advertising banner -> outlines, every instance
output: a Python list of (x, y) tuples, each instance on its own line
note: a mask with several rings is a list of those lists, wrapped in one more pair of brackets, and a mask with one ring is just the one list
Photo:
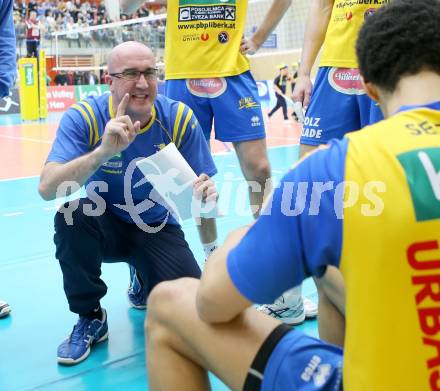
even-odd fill
[[(98, 85), (90, 86), (83, 85), (79, 86), (53, 86), (47, 87), (47, 99), (49, 112), (62, 112), (67, 110), (71, 105), (92, 95), (101, 95), (109, 92), (108, 85)], [(256, 82), (260, 101), (263, 108), (267, 108), (274, 104), (275, 100), (273, 89), (273, 80), (262, 80)], [(12, 114), (20, 112), (20, 101), (18, 89), (13, 89), (9, 97), (0, 100), (0, 115), (5, 114)], [(164, 93), (164, 83), (160, 83), (159, 93)]]
[(75, 90), (76, 96), (77, 101), (81, 101), (89, 96), (100, 96), (109, 91), (109, 86), (106, 84), (101, 84), (97, 85), (83, 85), (75, 86)]
[(48, 87), (47, 95), (48, 107), (49, 111), (66, 111), (72, 104), (76, 103), (75, 86), (54, 86), (52, 87)]
[(46, 79), (47, 75), (46, 64), (46, 56), (44, 50), (40, 50), (39, 53), (39, 112), (40, 118), (47, 118), (48, 112), (47, 90)]
[(39, 91), (37, 65), (37, 58), (21, 58), (18, 63), (19, 68), (20, 86), (21, 110), (21, 116), (22, 120), (39, 120)]
[(0, 115), (16, 114), (20, 113), (20, 102), (18, 88), (13, 88), (10, 92), (9, 96), (0, 99)]
[(262, 81), (257, 81), (258, 92), (261, 105), (262, 108), (268, 108), (273, 105), (276, 100), (273, 88), (273, 81), (271, 80), (264, 80)]
[(277, 44), (277, 34), (275, 33), (271, 33), (266, 40), (261, 46), (262, 48), (277, 49), (278, 45)]

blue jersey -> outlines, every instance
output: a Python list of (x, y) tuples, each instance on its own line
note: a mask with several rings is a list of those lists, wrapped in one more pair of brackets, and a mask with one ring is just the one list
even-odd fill
[(286, 175), (258, 220), (239, 244), (228, 256), (228, 272), (235, 286), (249, 300), (260, 303), (271, 303), (286, 290), (301, 283), (308, 276), (322, 276), (328, 264), (339, 267), (344, 278), (346, 291), (346, 332), (344, 351), (344, 390), (401, 390), (410, 391), (429, 388), (429, 383), (438, 378), (439, 363), (432, 358), (436, 352), (433, 338), (438, 338), (438, 325), (432, 326), (430, 318), (439, 312), (439, 299), (426, 287), (438, 282), (440, 237), (440, 101), (430, 105), (403, 108), (396, 115), (358, 132), (351, 133), (341, 140), (335, 141), (308, 156), (293, 170)]
[[(204, 173), (212, 177), (217, 171), (201, 129), (191, 109), (182, 103), (158, 95), (152, 110), (152, 117), (148, 124), (142, 129), (129, 147), (102, 165), (88, 180), (86, 185), (96, 181), (106, 183), (109, 189), (85, 186), (90, 197), (92, 191), (104, 198), (107, 207), (124, 221), (133, 222), (133, 213), (145, 223), (160, 223), (167, 219), (169, 223), (176, 224), (176, 220), (171, 217), (165, 205), (159, 201), (150, 183), (145, 181), (142, 173), (135, 165), (136, 160), (150, 156), (171, 142), (175, 143), (178, 149), (197, 175)], [(47, 161), (52, 162), (66, 163), (87, 153), (99, 146), (107, 123), (114, 116), (111, 94), (105, 94), (99, 97), (91, 97), (71, 107), (64, 115), (58, 128), (57, 135)], [(133, 207), (145, 201), (141, 210)]]
[(0, 44), (0, 98), (8, 95), (16, 76), (16, 46), (15, 31), (12, 14), (13, 8), (13, 0), (0, 0), (0, 37), (1, 35)]

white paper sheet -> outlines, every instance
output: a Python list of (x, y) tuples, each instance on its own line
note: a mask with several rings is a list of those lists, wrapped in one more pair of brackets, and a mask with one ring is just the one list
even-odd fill
[(136, 163), (146, 178), (163, 199), (173, 210), (173, 214), (183, 221), (193, 217), (217, 217), (217, 209), (214, 202), (203, 204), (193, 196), (193, 183), (197, 178), (197, 176), (191, 167), (183, 157), (176, 147), (174, 143), (170, 143), (158, 152), (144, 159), (140, 160)]

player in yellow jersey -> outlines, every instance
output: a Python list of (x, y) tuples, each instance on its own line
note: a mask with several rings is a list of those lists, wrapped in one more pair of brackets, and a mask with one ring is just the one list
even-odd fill
[[(359, 30), (366, 19), (390, 0), (312, 0), (306, 28), (298, 77), (292, 97), (295, 102), (300, 102), (307, 108), (300, 140), (300, 157), (310, 151), (334, 138), (342, 138), (345, 133), (357, 130), (383, 119), (380, 109), (368, 96), (362, 86), (355, 51), (355, 43)], [(290, 324), (291, 314), (296, 312), (299, 289), (285, 293), (272, 304), (262, 306), (260, 310)], [(333, 342), (340, 342), (342, 336), (325, 335), (327, 320), (333, 322), (342, 320), (338, 313), (334, 313), (332, 306), (319, 294), (320, 318), (320, 333)], [(320, 49), (322, 49), (317, 77), (312, 92), (311, 71)], [(339, 294), (344, 288), (335, 286)], [(342, 323), (339, 328), (344, 329)]]
[[(167, 5), (167, 26), (165, 48), (166, 52), (165, 61), (166, 95), (173, 99), (182, 101), (192, 108), (204, 131), (205, 137), (209, 140), (214, 120), (215, 137), (219, 140), (233, 143), (238, 156), (243, 173), (248, 182), (259, 185), (260, 191), (255, 191), (255, 185), (250, 190), (250, 198), (256, 217), (259, 213), (267, 183), (270, 178), (270, 165), (267, 157), (263, 117), (258, 97), (257, 86), (250, 72), (249, 62), (243, 53), (257, 51), (291, 4), (291, 0), (274, 0), (262, 25), (246, 43), (242, 41), (248, 4), (248, 0), (169, 0), (152, 2)], [(120, 0), (121, 8), (125, 13), (133, 13), (144, 0)]]
[[(386, 119), (359, 132), (353, 132), (310, 154), (286, 175), (254, 225), (232, 232), (225, 243), (210, 258), (200, 280), (182, 279), (159, 284), (150, 295), (147, 324), (147, 360), (151, 390), (208, 390), (209, 386), (206, 370), (212, 371), (233, 390), (292, 391), (361, 391), (416, 391), (438, 390), (440, 377), (439, 275), (440, 263), (440, 53), (440, 0), (394, 0), (368, 19), (360, 31), (357, 46), (359, 66), (368, 94), (378, 102)], [(341, 269), (347, 288), (346, 313), (346, 337), (344, 350), (289, 328), (280, 322), (249, 307), (251, 303), (272, 300), (288, 288), (311, 275), (326, 281), (329, 264)], [(301, 194), (297, 184), (308, 184), (307, 194)], [(297, 204), (306, 199), (302, 212)]]
[[(379, 110), (369, 98), (362, 86), (355, 51), (355, 43), (359, 30), (366, 19), (390, 0), (313, 0), (307, 22), (306, 29), (297, 81), (293, 95), (293, 100), (301, 102), (307, 110), (301, 138), (301, 155), (328, 141), (333, 138), (341, 138), (345, 133), (359, 129), (383, 118)], [(312, 94), (312, 83), (310, 77), (311, 71), (320, 49), (322, 49), (319, 64), (319, 68)]]
[[(183, 102), (192, 108), (204, 132), (206, 139), (209, 140), (214, 121), (215, 136), (218, 140), (233, 143), (243, 174), (249, 184), (249, 195), (255, 218), (259, 215), (264, 196), (270, 192), (270, 166), (267, 155), (264, 122), (256, 84), (249, 70), (250, 66), (245, 54), (257, 51), (291, 4), (291, 0), (273, 0), (262, 25), (258, 29), (248, 40), (243, 40), (248, 0), (169, 0), (153, 2), (167, 5), (167, 24), (165, 48), (165, 72), (167, 97)], [(293, 324), (301, 323), (307, 317), (316, 317), (317, 306), (308, 299), (302, 300), (301, 295), (296, 294), (292, 296), (295, 303), (288, 319)], [(143, 1), (135, 0), (120, 0), (122, 10), (126, 13), (133, 13)], [(202, 242), (211, 249), (216, 247), (216, 232), (205, 231), (202, 236)]]

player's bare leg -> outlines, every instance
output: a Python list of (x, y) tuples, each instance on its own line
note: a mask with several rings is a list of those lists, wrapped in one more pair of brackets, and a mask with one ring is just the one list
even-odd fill
[(235, 142), (233, 144), (238, 157), (243, 174), (249, 185), (249, 196), (253, 214), (256, 219), (261, 211), (261, 207), (266, 196), (269, 195), (272, 189), (271, 178), (271, 171), (267, 153), (266, 140), (263, 139), (249, 141)]
[[(205, 367), (214, 373), (233, 390), (242, 390), (248, 370), (260, 347), (279, 322), (252, 309), (246, 310), (231, 322), (225, 324), (211, 325), (201, 321), (196, 311), (195, 298), (199, 280), (186, 278), (159, 284), (150, 295), (148, 303), (148, 315), (145, 334), (148, 339), (146, 345), (149, 383), (152, 391), (169, 390), (191, 391), (200, 390), (211, 390)], [(173, 368), (179, 368), (178, 372)]]

